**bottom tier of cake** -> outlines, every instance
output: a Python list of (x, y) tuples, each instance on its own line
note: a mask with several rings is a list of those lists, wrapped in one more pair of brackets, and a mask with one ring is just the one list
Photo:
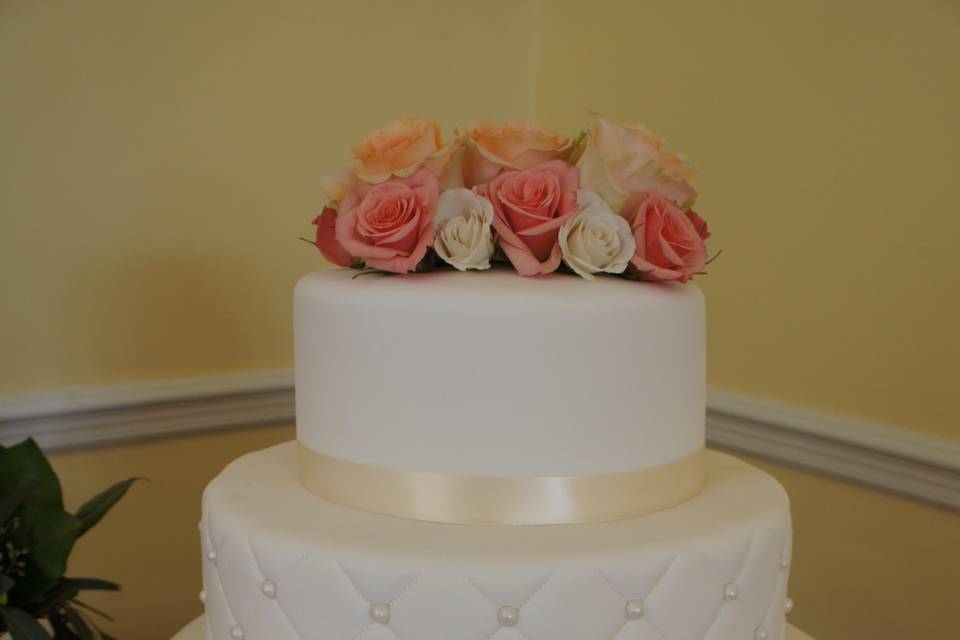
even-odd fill
[(708, 483), (701, 494), (673, 508), (639, 518), (600, 524), (537, 526), (473, 526), (437, 524), (380, 516), (332, 504), (305, 490), (297, 479), (296, 443), (288, 443), (239, 458), (209, 485), (204, 495), (202, 531), (207, 638), (229, 640), (296, 640), (309, 638), (361, 640), (776, 640), (784, 639), (791, 537), (788, 500), (779, 484), (764, 473), (732, 457), (714, 452), (707, 455)]

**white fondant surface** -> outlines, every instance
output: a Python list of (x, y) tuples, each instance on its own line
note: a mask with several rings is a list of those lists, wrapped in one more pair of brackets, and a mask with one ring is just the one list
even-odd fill
[[(295, 443), (288, 443), (239, 458), (209, 485), (204, 495), (202, 541), (209, 640), (225, 638), (239, 625), (247, 640), (297, 640), (307, 638), (350, 638), (358, 640), (746, 640), (762, 625), (772, 640), (784, 639), (788, 571), (780, 562), (790, 557), (791, 538), (788, 501), (783, 489), (771, 477), (727, 455), (707, 452), (707, 487), (697, 496), (670, 509), (639, 518), (603, 524), (487, 527), (437, 524), (386, 517), (334, 505), (309, 492), (297, 481)], [(503, 625), (498, 614), (504, 606), (517, 608), (515, 624)], [(643, 615), (634, 619), (626, 614), (627, 601), (643, 601)], [(390, 605), (386, 623), (372, 620), (373, 605)], [(266, 597), (260, 588), (266, 579), (277, 585), (274, 597)], [(735, 598), (723, 598), (730, 584), (737, 585)], [(216, 563), (206, 558), (214, 550)]]
[(315, 451), (350, 461), (424, 471), (479, 475), (568, 475), (597, 474), (651, 467), (678, 460), (702, 448), (704, 441), (705, 385), (705, 324), (703, 296), (694, 285), (659, 285), (606, 277), (590, 282), (566, 274), (524, 279), (507, 270), (462, 273), (445, 271), (402, 277), (337, 270), (307, 275), (296, 285), (294, 300), (297, 422), (299, 440)]
[[(172, 640), (204, 640), (207, 638), (206, 633), (206, 619), (204, 615), (191, 622), (173, 637)], [(809, 636), (791, 625), (787, 626), (786, 640), (814, 640)]]

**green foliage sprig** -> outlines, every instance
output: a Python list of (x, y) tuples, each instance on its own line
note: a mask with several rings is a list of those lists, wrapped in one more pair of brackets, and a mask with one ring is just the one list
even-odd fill
[[(95, 616), (109, 620), (109, 616), (78, 599), (82, 591), (118, 591), (119, 584), (95, 578), (74, 578), (65, 576), (67, 560), (76, 540), (96, 525), (125, 494), (138, 478), (132, 478), (119, 482), (87, 501), (72, 515), (64, 509), (61, 485), (49, 462), (33, 439), (28, 439), (13, 446), (0, 448), (0, 634), (8, 631), (14, 640), (112, 640), (111, 636), (97, 627)], [(40, 624), (39, 620), (46, 620), (52, 634)]]

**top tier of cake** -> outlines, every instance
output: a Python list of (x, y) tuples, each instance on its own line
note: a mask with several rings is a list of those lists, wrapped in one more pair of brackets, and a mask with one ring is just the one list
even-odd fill
[(401, 469), (487, 476), (568, 476), (602, 474), (655, 467), (690, 456), (703, 448), (705, 401), (705, 323), (702, 293), (693, 285), (662, 285), (607, 278), (591, 281), (560, 275), (524, 278), (506, 270), (483, 273), (440, 272), (398, 276), (339, 270), (307, 275), (295, 288), (295, 343), (297, 430), (299, 442), (313, 451), (344, 460)]

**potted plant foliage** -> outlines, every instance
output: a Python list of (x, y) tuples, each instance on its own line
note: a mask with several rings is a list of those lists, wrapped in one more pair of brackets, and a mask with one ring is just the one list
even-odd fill
[(16, 640), (110, 640), (111, 636), (99, 629), (96, 623), (98, 616), (110, 620), (106, 614), (83, 602), (81, 592), (95, 590), (119, 591), (119, 584), (96, 578), (64, 576), (68, 558), (76, 540), (92, 528), (124, 495), (137, 478), (128, 479), (114, 485), (87, 501), (73, 515), (64, 509), (61, 485), (46, 457), (31, 438), (12, 446), (0, 448), (0, 638)]

